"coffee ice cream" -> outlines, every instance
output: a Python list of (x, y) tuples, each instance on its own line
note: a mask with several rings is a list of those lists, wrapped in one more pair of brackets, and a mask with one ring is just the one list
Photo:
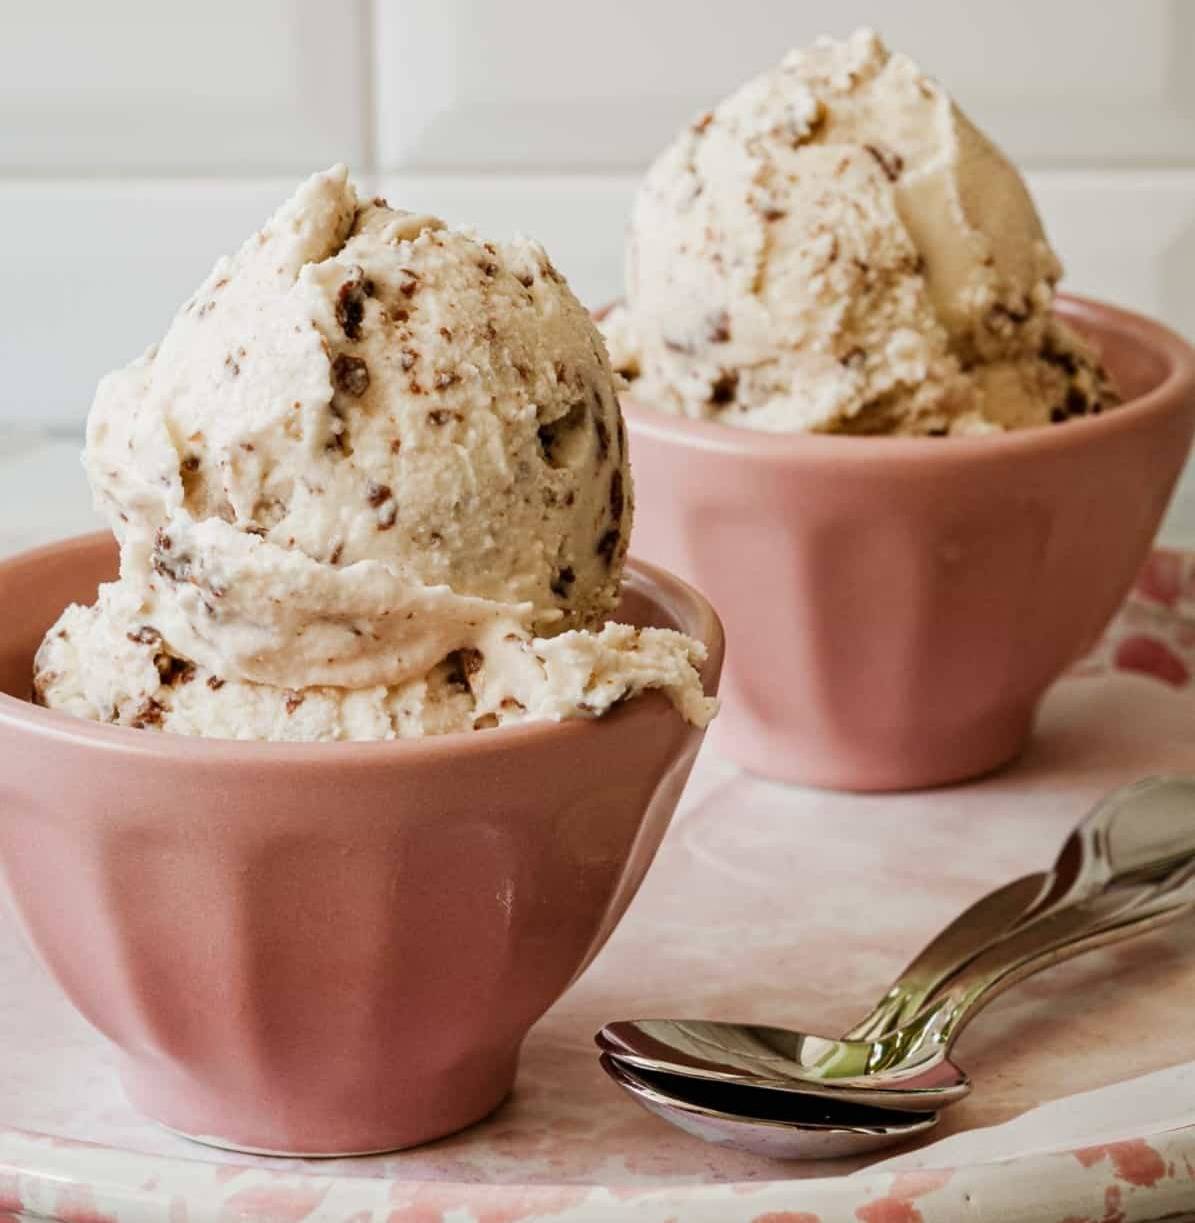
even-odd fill
[(635, 203), (628, 241), (626, 299), (602, 323), (615, 367), (632, 380), (635, 397), (651, 407), (763, 430), (879, 434), (979, 433), (1062, 421), (1113, 407), (1118, 400), (1091, 347), (1051, 313), (1061, 269), (1017, 169), (959, 111), (945, 90), (905, 56), (889, 52), (875, 33), (862, 29), (845, 41), (822, 39), (749, 82), (682, 132), (650, 168)]
[(667, 691), (687, 718), (704, 725), (714, 710), (697, 677), (703, 647), (671, 630), (605, 624), (618, 601), (633, 507), (625, 434), (605, 349), (592, 323), (540, 246), (524, 239), (500, 243), (359, 197), (341, 167), (313, 177), (233, 257), (221, 259), (157, 346), (102, 381), (90, 414), (85, 462), (93, 490), (120, 543), (120, 580), (101, 589), (96, 605), (67, 609), (36, 657), (35, 693), (45, 704), (97, 720), (217, 737), (314, 740), (411, 737), (535, 719), (593, 716), (649, 687)]

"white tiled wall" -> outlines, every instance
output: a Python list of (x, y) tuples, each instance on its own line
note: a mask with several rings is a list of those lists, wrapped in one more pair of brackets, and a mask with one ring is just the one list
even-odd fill
[(356, 161), (364, 156), (370, 120), (367, 26), (359, 6), (307, 0), (208, 0), (200, 4), (164, 3), (160, 0), (55, 0), (51, 2), (3, 5), (0, 38), (0, 168), (7, 174), (124, 174), (267, 173), (334, 159)]
[(375, 28), (378, 156), (386, 168), (527, 167), (619, 168), (645, 161), (678, 124), (795, 44), (869, 23), (943, 79), (993, 136), (1019, 158), (1045, 164), (1189, 161), (1195, 150), (1195, 77), (1189, 67), (1195, 40), (1195, 6), (1184, 0), (861, 0), (730, 0), (608, 0), (587, 10), (565, 0), (414, 0), (377, 0)]
[(58, 0), (53, 4), (3, 5), (0, 37), (0, 425), (78, 429), (98, 375), (148, 344), (218, 253), (234, 245), (309, 170), (343, 159), (394, 203), (433, 210), (501, 234), (521, 230), (542, 239), (583, 297), (595, 303), (618, 293), (623, 220), (641, 167), (678, 124), (794, 43), (869, 21), (944, 79), (978, 121), (1030, 170), (1030, 178), (1073, 287), (1147, 310), (1195, 335), (1195, 60), (1195, 0), (1004, 0), (996, 5), (957, 0), (738, 0), (608, 0), (596, 7), (573, 0), (207, 0), (202, 7), (136, 0)]

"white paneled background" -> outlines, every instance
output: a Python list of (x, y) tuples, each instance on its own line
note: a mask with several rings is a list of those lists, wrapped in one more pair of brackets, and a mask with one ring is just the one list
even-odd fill
[(1195, 0), (840, 0), (832, 6), (810, 0), (607, 0), (597, 7), (574, 0), (212, 0), (189, 6), (150, 0), (68, 0), (22, 5), (0, 0), (0, 278), (1, 445), (13, 457), (29, 429), (77, 437), (97, 377), (151, 342), (218, 253), (235, 246), (306, 173), (340, 159), (396, 205), (432, 210), (501, 235), (520, 230), (541, 238), (584, 300), (597, 304), (620, 291), (623, 221), (641, 169), (679, 124), (796, 43), (870, 22), (946, 82), (972, 116), (1026, 169), (1072, 287), (1146, 310), (1195, 335)]

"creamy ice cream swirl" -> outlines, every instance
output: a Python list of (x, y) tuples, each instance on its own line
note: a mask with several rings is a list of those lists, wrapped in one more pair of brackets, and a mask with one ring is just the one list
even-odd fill
[[(38, 662), (41, 699), (104, 719), (272, 738), (276, 711), (296, 702), (285, 694), (319, 689), (333, 705), (367, 689), (392, 706), (393, 691), (417, 683), (454, 698), (422, 724), (460, 729), (472, 723), (602, 712), (588, 690), (661, 686), (690, 711), (704, 709), (695, 668), (701, 649), (673, 635), (636, 634), (591, 667), (577, 693), (560, 689), (562, 651), (591, 651), (587, 631), (600, 627), (617, 603), (634, 508), (626, 439), (605, 349), (592, 323), (540, 246), (523, 238), (496, 244), (432, 218), (359, 199), (342, 166), (312, 177), (233, 257), (222, 259), (175, 318), (161, 343), (101, 381), (89, 418), (85, 467), (122, 547), (120, 581), (93, 609), (75, 609), (65, 638), (51, 632)], [(135, 646), (141, 687), (131, 695), (101, 656)], [(308, 727), (312, 700), (301, 737), (353, 737), (377, 721)], [(471, 703), (446, 720), (443, 708), (461, 706), (460, 687), (432, 681), (461, 674), (461, 657), (471, 661), (463, 684)], [(420, 721), (396, 717), (385, 734), (407, 733)], [(660, 682), (636, 665), (651, 656)]]

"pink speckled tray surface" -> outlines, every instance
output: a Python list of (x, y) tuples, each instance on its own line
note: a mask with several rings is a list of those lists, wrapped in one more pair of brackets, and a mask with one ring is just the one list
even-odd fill
[[(369, 1159), (294, 1161), (241, 1156), (196, 1146), (141, 1119), (122, 1099), (106, 1048), (35, 966), (8, 920), (0, 921), (0, 1210), (66, 1218), (466, 1219), (752, 1219), (762, 1223), (858, 1218), (870, 1223), (954, 1220), (964, 1198), (978, 1203), (970, 1218), (1152, 1218), (1195, 1207), (1195, 1128), (1166, 1121), (1195, 1104), (1159, 1090), (1156, 1119), (1107, 1144), (1047, 1155), (1008, 1149), (1015, 1163), (932, 1167), (851, 1176), (865, 1161), (783, 1165), (712, 1147), (661, 1124), (612, 1087), (598, 1068), (590, 1036), (604, 1020), (640, 1013), (721, 1015), (840, 1030), (857, 1018), (889, 979), (935, 930), (992, 884), (1047, 863), (1068, 828), (1101, 792), (1148, 772), (1195, 769), (1195, 695), (1186, 681), (1195, 664), (1195, 558), (1158, 552), (1106, 640), (1048, 697), (1033, 744), (1014, 766), (974, 784), (920, 794), (859, 796), (793, 789), (753, 779), (706, 751), (644, 889), (606, 949), (575, 989), (531, 1032), (513, 1099), (483, 1125), (421, 1149)], [(956, 1052), (977, 1083), (973, 1096), (946, 1114), (929, 1143), (955, 1132), (1000, 1124), (1043, 1102), (1195, 1060), (1195, 961), (1188, 923), (1055, 969), (1005, 995), (966, 1033)], [(1116, 1038), (1127, 1031), (1145, 1035), (1126, 1049)], [(1188, 1074), (1176, 1090), (1195, 1092)]]

